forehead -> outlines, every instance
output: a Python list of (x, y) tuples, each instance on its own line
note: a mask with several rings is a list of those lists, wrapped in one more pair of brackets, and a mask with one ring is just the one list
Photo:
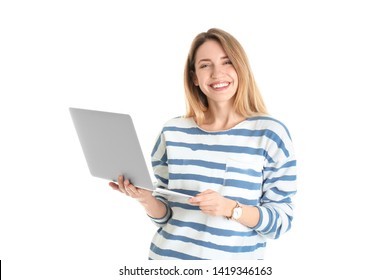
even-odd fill
[(227, 57), (226, 53), (222, 46), (218, 41), (214, 40), (207, 40), (197, 49), (195, 57), (195, 61), (198, 61), (204, 59), (218, 59)]

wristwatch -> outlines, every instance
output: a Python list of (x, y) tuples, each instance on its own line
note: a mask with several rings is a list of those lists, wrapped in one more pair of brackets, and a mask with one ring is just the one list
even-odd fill
[(235, 220), (237, 220), (241, 218), (243, 209), (242, 208), (241, 204), (237, 201), (236, 202), (236, 206), (233, 208), (231, 218)]

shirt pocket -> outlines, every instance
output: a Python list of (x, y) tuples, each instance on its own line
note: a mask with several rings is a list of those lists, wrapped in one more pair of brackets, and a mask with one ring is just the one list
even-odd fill
[(225, 196), (238, 201), (243, 204), (250, 205), (258, 205), (262, 193), (263, 173), (263, 160), (249, 161), (245, 161), (238, 159), (229, 158), (226, 162), (226, 166), (225, 170), (223, 188), (222, 192), (224, 196)]

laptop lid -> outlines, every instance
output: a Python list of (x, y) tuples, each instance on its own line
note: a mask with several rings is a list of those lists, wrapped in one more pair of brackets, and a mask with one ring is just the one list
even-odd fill
[(72, 119), (91, 175), (97, 177), (113, 181), (117, 181), (118, 175), (122, 175), (131, 181), (135, 186), (152, 190), (154, 189), (150, 176), (134, 126), (132, 119), (130, 115), (77, 108), (69, 108)]
[(177, 195), (187, 197), (191, 196), (168, 190), (156, 188), (151, 179), (131, 116), (127, 114), (108, 112), (71, 107), (69, 110), (90, 172), (92, 176), (112, 181), (117, 181), (117, 176), (122, 175), (137, 187), (170, 195)]

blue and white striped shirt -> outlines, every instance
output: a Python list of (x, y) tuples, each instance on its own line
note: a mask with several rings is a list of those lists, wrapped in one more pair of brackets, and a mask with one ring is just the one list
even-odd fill
[(149, 259), (211, 259), (215, 260), (232, 259), (240, 260), (263, 259), (267, 238), (275, 239), (290, 229), (293, 216), (292, 196), (296, 193), (296, 163), (291, 138), (287, 129), (281, 122), (271, 117), (250, 117), (227, 131), (206, 131), (199, 128), (192, 118), (175, 118), (167, 122), (158, 138), (152, 153), (152, 163), (155, 176), (159, 187), (165, 188), (192, 195), (210, 189), (215, 191), (228, 198), (246, 205), (252, 205), (258, 208), (260, 215), (259, 223), (253, 229), (243, 225), (236, 221), (219, 216), (212, 216), (202, 213), (199, 208), (188, 204), (185, 199), (175, 196), (165, 196), (157, 195), (156, 197), (166, 204), (168, 210), (166, 216), (160, 219), (152, 219), (159, 228), (152, 241), (149, 255)]

